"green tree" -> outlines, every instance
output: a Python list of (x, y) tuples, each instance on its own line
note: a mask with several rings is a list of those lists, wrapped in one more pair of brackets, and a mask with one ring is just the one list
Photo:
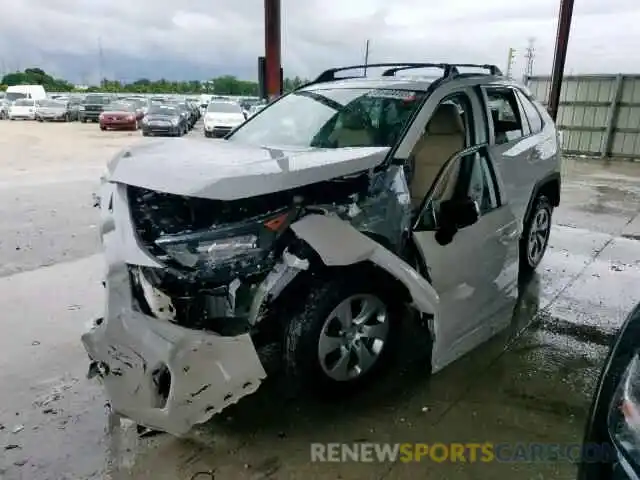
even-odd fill
[[(257, 82), (240, 79), (232, 75), (224, 75), (204, 81), (195, 80), (185, 81), (170, 81), (166, 79), (153, 80), (146, 78), (142, 78), (129, 83), (104, 78), (99, 85), (90, 86), (86, 91), (91, 92), (129, 93), (149, 93), (164, 94), (168, 93), (187, 94), (198, 94), (203, 93), (225, 95), (256, 96), (260, 93)], [(74, 86), (65, 80), (52, 77), (40, 68), (36, 67), (26, 68), (23, 72), (14, 72), (6, 75), (0, 80), (0, 85), (10, 86), (14, 85), (33, 84), (43, 85), (47, 91), (56, 92), (74, 91)], [(287, 93), (307, 82), (299, 77), (284, 78), (284, 89)]]

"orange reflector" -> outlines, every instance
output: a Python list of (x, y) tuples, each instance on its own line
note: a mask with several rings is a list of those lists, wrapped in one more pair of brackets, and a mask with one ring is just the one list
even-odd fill
[(272, 231), (278, 231), (285, 222), (287, 218), (288, 214), (289, 213), (285, 213), (280, 215), (265, 222), (264, 225), (266, 228)]

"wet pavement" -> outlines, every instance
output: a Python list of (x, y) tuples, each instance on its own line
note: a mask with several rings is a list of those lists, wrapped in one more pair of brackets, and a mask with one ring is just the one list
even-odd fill
[[(298, 478), (437, 479), (574, 479), (575, 468), (570, 462), (528, 463), (310, 463), (310, 442), (569, 442), (580, 442), (592, 390), (609, 343), (628, 311), (640, 298), (640, 165), (566, 162), (562, 206), (555, 213), (550, 248), (538, 272), (523, 289), (516, 311), (503, 312), (511, 319), (508, 330), (430, 379), (420, 365), (411, 365), (392, 373), (366, 393), (329, 404), (303, 399), (289, 399), (277, 382), (268, 383), (255, 395), (247, 398), (182, 440), (163, 435), (140, 439), (133, 424), (110, 425), (101, 388), (84, 378), (88, 364), (78, 337), (90, 319), (100, 314), (103, 291), (100, 282), (102, 267), (96, 230), (97, 212), (91, 205), (96, 179), (112, 151), (138, 139), (123, 133), (95, 134), (91, 125), (17, 125), (0, 122), (0, 201), (1, 228), (0, 259), (0, 295), (6, 307), (1, 322), (4, 334), (0, 343), (0, 479), (188, 479), (198, 471), (215, 470), (218, 479)], [(16, 139), (45, 136), (37, 129), (57, 128), (52, 138), (69, 141), (68, 152), (52, 163), (41, 165), (33, 157), (26, 166), (6, 153), (19, 148), (7, 144), (7, 129), (25, 129)], [(82, 149), (75, 144), (74, 135), (83, 139)]]

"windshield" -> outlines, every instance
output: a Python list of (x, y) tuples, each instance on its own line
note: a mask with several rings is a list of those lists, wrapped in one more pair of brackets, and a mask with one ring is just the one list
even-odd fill
[(393, 146), (397, 142), (404, 127), (420, 104), (425, 92), (397, 90), (369, 89), (326, 89), (328, 90), (302, 91), (289, 94), (255, 116), (235, 132), (228, 140), (258, 145), (281, 145), (285, 146), (330, 148), (351, 147)]
[(85, 103), (90, 104), (108, 104), (111, 100), (111, 98), (106, 96), (96, 95), (88, 95), (85, 99)]
[(109, 103), (105, 108), (105, 110), (110, 111), (121, 111), (130, 112), (134, 110), (134, 108), (131, 104), (127, 103), (119, 102)]
[(240, 105), (234, 103), (228, 102), (211, 102), (206, 109), (208, 113), (215, 113), (219, 112), (224, 113), (236, 113), (241, 114), (242, 112)]
[(17, 92), (7, 92), (6, 95), (6, 100), (13, 102), (14, 101), (18, 99), (26, 98), (27, 96), (26, 94)]
[(15, 106), (33, 106), (35, 102), (33, 101), (35, 100), (27, 99), (18, 99), (20, 100), (16, 100), (14, 103)]
[(153, 105), (149, 108), (148, 113), (150, 115), (156, 115), (175, 116), (179, 114), (176, 107), (169, 106), (163, 105)]
[(38, 103), (40, 107), (56, 107), (60, 108), (64, 107), (64, 103), (60, 102), (61, 101), (47, 100), (40, 100)]

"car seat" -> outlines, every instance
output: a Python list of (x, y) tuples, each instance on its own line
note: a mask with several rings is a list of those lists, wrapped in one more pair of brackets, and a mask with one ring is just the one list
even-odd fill
[(441, 169), (450, 158), (465, 147), (465, 128), (456, 105), (452, 104), (441, 104), (437, 108), (429, 122), (423, 135), (414, 148), (414, 156), (413, 172), (411, 184), (411, 200), (414, 207), (419, 206), (431, 187)]
[(340, 117), (337, 123), (337, 128), (333, 131), (329, 137), (329, 141), (338, 148), (347, 147), (365, 147), (374, 145), (374, 139), (372, 133), (372, 127), (368, 118), (361, 112), (355, 109), (348, 109), (340, 113)]

